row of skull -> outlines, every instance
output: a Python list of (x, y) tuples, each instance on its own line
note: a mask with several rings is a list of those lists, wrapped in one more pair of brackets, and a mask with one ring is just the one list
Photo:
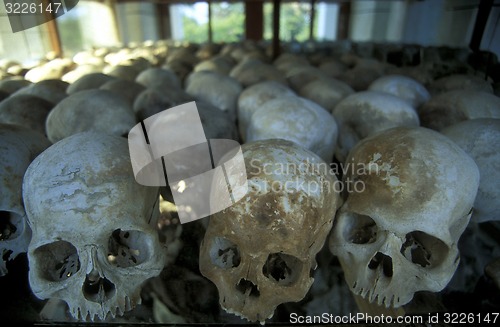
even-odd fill
[[(457, 145), (435, 132), (417, 127), (420, 120), (436, 130), (464, 119), (498, 116), (498, 100), (489, 89), (447, 92), (432, 98), (420, 83), (402, 76), (382, 77), (371, 84), (370, 91), (361, 92), (343, 82), (321, 75), (311, 67), (299, 67), (297, 56), (284, 56), (272, 66), (251, 58), (242, 61), (231, 70), (231, 76), (204, 70), (199, 66), (221, 68), (214, 57), (197, 65), (193, 74), (186, 78), (184, 93), (179, 79), (170, 69), (150, 68), (135, 74), (133, 81), (113, 78), (101, 73), (86, 74), (67, 87), (60, 81), (43, 81), (20, 88), (26, 94), (46, 94), (55, 106), (33, 119), (55, 144), (29, 163), (51, 143), (22, 129), (5, 126), (5, 144), (16, 143), (5, 150), (12, 162), (6, 160), (2, 180), (13, 189), (11, 205), (2, 233), (2, 255), (11, 259), (29, 244), (30, 283), (35, 294), (42, 298), (60, 298), (67, 302), (74, 317), (82, 319), (119, 315), (140, 302), (139, 289), (144, 280), (157, 274), (172, 258), (172, 254), (158, 240), (155, 229), (158, 211), (158, 190), (139, 187), (132, 178), (125, 140), (104, 135), (99, 132), (123, 135), (136, 123), (136, 117), (144, 118), (171, 106), (196, 98), (207, 138), (238, 138), (234, 123), (237, 117), (240, 137), (247, 142), (243, 147), (250, 189), (246, 197), (231, 207), (211, 217), (200, 255), (200, 271), (219, 288), (221, 306), (228, 311), (254, 321), (266, 321), (279, 303), (301, 300), (312, 284), (310, 273), (315, 267), (315, 255), (323, 245), (333, 225), (329, 245), (344, 267), (347, 283), (353, 292), (379, 304), (398, 307), (409, 302), (416, 290), (438, 291), (446, 286), (458, 263), (457, 241), (469, 220), (479, 181), (477, 166)], [(498, 139), (499, 127), (497, 119), (467, 121), (445, 132), (472, 156), (481, 170), (498, 171), (498, 157), (491, 148)], [(339, 192), (331, 188), (337, 179), (332, 174), (306, 171), (262, 175), (263, 169), (255, 169), (255, 159), (264, 164), (329, 163), (334, 154), (338, 160), (377, 168), (373, 171), (346, 174), (343, 180), (361, 182), (365, 188), (362, 192)], [(490, 198), (496, 190), (482, 178), (474, 215), (491, 219), (498, 211)], [(320, 187), (284, 190), (290, 180)], [(473, 111), (467, 101), (472, 97), (478, 98)], [(24, 179), (24, 196), (20, 195), (24, 171), (29, 167)], [(469, 76), (453, 76), (454, 80), (475, 79)], [(361, 61), (355, 66), (358, 70), (368, 63)], [(20, 101), (18, 95), (5, 100)], [(395, 126), (407, 127), (381, 132)], [(19, 104), (11, 104), (9, 108), (20, 108)], [(23, 200), (28, 220), (24, 219)], [(415, 280), (408, 288), (408, 278)], [(481, 147), (474, 146), (479, 138)]]
[[(266, 321), (279, 303), (302, 300), (312, 283), (310, 272), (316, 268), (315, 256), (323, 246), (336, 218), (329, 245), (332, 252), (339, 257), (352, 291), (380, 304), (398, 307), (409, 302), (415, 292), (423, 290), (438, 291), (446, 286), (458, 264), (457, 243), (470, 218), (479, 180), (478, 168), (472, 159), (452, 141), (436, 132), (422, 128), (395, 128), (361, 141), (350, 154), (349, 160), (371, 167), (366, 171), (351, 171), (343, 178), (360, 181), (365, 185), (363, 191), (340, 194), (334, 187), (337, 178), (331, 172), (314, 169), (326, 163), (315, 154), (291, 142), (276, 139), (251, 142), (243, 145), (249, 188), (247, 195), (234, 205), (211, 217), (200, 254), (200, 271), (216, 284), (220, 293), (220, 303), (227, 310), (253, 321)], [(87, 132), (68, 137), (46, 149), (30, 164), (24, 176), (23, 197), (29, 227), (25, 225), (22, 203), (16, 214), (12, 213), (2, 246), (9, 249), (9, 242), (29, 242), (29, 231), (33, 233), (28, 250), (30, 265), (30, 283), (33, 291), (39, 298), (58, 298), (67, 301), (73, 316), (81, 319), (119, 315), (140, 302), (139, 289), (145, 280), (158, 274), (170, 260), (166, 247), (159, 242), (156, 227), (158, 216), (158, 189), (141, 186), (134, 181), (126, 141), (116, 136)], [(10, 139), (19, 153), (32, 156), (41, 149), (26, 143), (28, 131), (2, 124), (2, 141)], [(263, 166), (285, 164), (290, 170), (266, 171)], [(19, 159), (12, 156), (15, 165), (8, 167), (21, 167)]]

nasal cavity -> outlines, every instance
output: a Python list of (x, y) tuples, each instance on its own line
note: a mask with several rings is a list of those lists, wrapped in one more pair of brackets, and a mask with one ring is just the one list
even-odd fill
[(252, 282), (248, 280), (244, 279), (240, 279), (240, 280), (236, 286), (236, 289), (242, 293), (251, 297), (259, 297), (260, 295), (260, 291), (259, 291), (257, 286)]
[(371, 260), (368, 265), (368, 268), (374, 270), (378, 268), (379, 267), (381, 267), (384, 275), (389, 278), (393, 276), (393, 266), (392, 259), (391, 257), (379, 252), (376, 253), (376, 254)]
[(116, 292), (115, 285), (105, 277), (101, 277), (94, 269), (92, 272), (86, 275), (86, 278), (82, 287), (82, 291), (86, 299), (92, 302), (99, 303), (103, 303), (113, 297)]

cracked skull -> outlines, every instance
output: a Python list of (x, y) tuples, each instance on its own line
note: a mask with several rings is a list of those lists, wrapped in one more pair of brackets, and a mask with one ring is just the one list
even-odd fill
[(134, 179), (126, 140), (119, 137), (98, 133), (85, 132), (71, 136), (53, 145), (34, 160), (27, 170), (23, 185), (23, 193), (28, 221), (33, 231), (33, 236), (28, 249), (28, 256), (30, 265), (29, 280), (33, 293), (41, 299), (56, 298), (66, 302), (73, 317), (84, 320), (104, 319), (109, 315), (113, 317), (131, 309), (141, 301), (139, 292), (143, 281), (159, 274), (166, 263), (166, 251), (160, 243), (155, 228), (159, 214), (158, 203), (158, 188), (140, 186)]
[(19, 254), (27, 251), (31, 236), (31, 230), (27, 224), (25, 211), (22, 198), (22, 182), (24, 174), (29, 165), (34, 158), (51, 144), (42, 134), (26, 128), (12, 125), (0, 124), (0, 173), (0, 276), (7, 274), (6, 262), (15, 258)]
[(399, 127), (379, 133), (360, 142), (350, 153), (347, 162), (355, 164), (356, 169), (349, 169), (344, 178), (345, 183), (363, 183), (364, 189), (347, 194), (345, 202), (337, 214), (336, 225), (330, 239), (330, 250), (338, 256), (345, 273), (347, 283), (353, 292), (374, 303), (388, 307), (399, 307), (411, 301), (415, 292), (420, 291), (438, 292), (446, 286), (456, 270), (459, 260), (457, 242), (469, 221), (479, 182), (478, 168), (472, 159), (453, 142), (436, 132), (423, 128), (409, 128)]
[(281, 303), (299, 301), (304, 297), (312, 284), (311, 271), (316, 268), (315, 256), (322, 247), (331, 228), (335, 212), (339, 205), (340, 199), (333, 186), (337, 181), (334, 175), (316, 168), (325, 167), (326, 163), (313, 153), (288, 141), (273, 139), (244, 144), (242, 148), (244, 155), (247, 173), (249, 190), (246, 196), (232, 206), (212, 216), (200, 252), (200, 269), (203, 275), (215, 283), (218, 289), (220, 305), (227, 311), (251, 321), (258, 321), (262, 323), (273, 316), (275, 308)]

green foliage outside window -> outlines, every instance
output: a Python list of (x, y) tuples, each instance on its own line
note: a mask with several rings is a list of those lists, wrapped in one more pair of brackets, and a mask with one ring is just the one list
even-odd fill
[[(244, 21), (245, 17), (244, 12), (244, 7), (243, 3), (232, 3), (230, 4), (224, 2), (220, 3), (212, 3), (212, 36), (214, 42), (234, 42), (242, 40), (244, 37)], [(183, 18), (183, 24), (185, 40), (200, 43), (208, 41), (208, 23), (198, 23), (195, 18), (184, 15)]]
[[(310, 17), (311, 11), (311, 7), (310, 3), (292, 2), (294, 3), (282, 3), (280, 13), (280, 39), (283, 41), (291, 41), (293, 40), (301, 42), (309, 39)], [(273, 3), (265, 3), (264, 8), (264, 39), (272, 39), (273, 13)], [(316, 18), (314, 31), (317, 31), (317, 20)]]

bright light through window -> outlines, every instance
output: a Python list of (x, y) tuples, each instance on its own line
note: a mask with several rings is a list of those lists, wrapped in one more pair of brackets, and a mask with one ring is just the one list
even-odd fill
[(223, 2), (219, 3), (212, 3), (212, 19), (213, 41), (216, 42), (235, 42), (243, 40), (245, 36), (244, 31), (244, 24), (245, 20), (244, 7), (243, 3), (232, 3)]
[(177, 40), (183, 40), (200, 43), (206, 42), (208, 39), (208, 4), (205, 2), (199, 2), (192, 4), (179, 4), (171, 5), (170, 10), (171, 29), (172, 33), (172, 39)]
[(94, 46), (112, 46), (118, 44), (117, 32), (112, 17), (112, 13), (110, 7), (104, 4), (93, 1), (80, 1), (77, 6), (65, 14), (59, 17), (56, 21), (59, 31), (64, 54), (69, 55), (73, 54), (83, 49), (88, 49)]

